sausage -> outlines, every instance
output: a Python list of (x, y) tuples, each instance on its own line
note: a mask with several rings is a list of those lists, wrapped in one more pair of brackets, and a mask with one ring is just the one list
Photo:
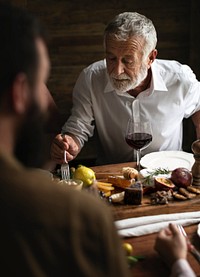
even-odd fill
[(187, 200), (187, 197), (183, 196), (183, 195), (176, 192), (173, 192), (173, 197), (179, 200)]
[(188, 186), (187, 189), (189, 191), (196, 194), (200, 194), (200, 188), (197, 188), (193, 186)]
[(184, 188), (180, 188), (179, 191), (181, 194), (189, 199), (191, 199), (197, 196), (195, 195), (197, 194), (191, 193), (186, 189)]

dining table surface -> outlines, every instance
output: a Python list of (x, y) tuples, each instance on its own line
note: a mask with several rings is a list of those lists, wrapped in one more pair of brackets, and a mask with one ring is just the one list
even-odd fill
[[(133, 247), (133, 255), (138, 256), (144, 256), (144, 258), (133, 265), (130, 269), (131, 276), (143, 277), (170, 276), (170, 270), (165, 263), (154, 249), (155, 240), (158, 233), (154, 233), (135, 237), (122, 238), (122, 241), (130, 243)], [(190, 200), (180, 201), (171, 201), (166, 204), (158, 205), (152, 205), (150, 202), (139, 205), (126, 205), (121, 203), (109, 204), (108, 205), (111, 210), (113, 214), (114, 220), (118, 220), (146, 216), (177, 213), (200, 211), (200, 195)], [(137, 167), (135, 162), (129, 163), (125, 163), (113, 164), (96, 166), (90, 167), (94, 170), (97, 180), (105, 180), (110, 175), (122, 175), (122, 167)], [(197, 224), (184, 227), (185, 230), (189, 238), (196, 248), (200, 251), (200, 239), (197, 234)], [(196, 275), (200, 277), (200, 265), (192, 255), (193, 254), (188, 253), (188, 260)]]

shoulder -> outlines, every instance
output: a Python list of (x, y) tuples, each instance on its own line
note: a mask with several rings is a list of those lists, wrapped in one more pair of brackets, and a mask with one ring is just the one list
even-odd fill
[(79, 91), (83, 89), (83, 88), (91, 90), (91, 88), (95, 87), (94, 88), (94, 92), (95, 91), (97, 87), (101, 90), (103, 90), (106, 85), (108, 81), (108, 76), (107, 72), (106, 61), (104, 60), (100, 60), (102, 61), (98, 61), (90, 65), (82, 70), (76, 82), (74, 89), (74, 91)]
[(91, 70), (89, 71), (101, 70), (106, 68), (106, 62), (103, 58), (103, 60), (97, 61), (91, 64), (84, 69), (84, 71)]
[(98, 198), (91, 195), (87, 192), (74, 190), (70, 188), (62, 186), (55, 181), (52, 181), (50, 177), (39, 170), (31, 169), (27, 169), (20, 167), (14, 169), (7, 165), (6, 168), (4, 165), (4, 172), (8, 172), (12, 170), (12, 175), (5, 174), (1, 176), (1, 183), (6, 185), (4, 190), (4, 185), (2, 185), (2, 198), (5, 198), (5, 203), (8, 199), (11, 204), (10, 209), (14, 211), (15, 215), (24, 218), (25, 221), (27, 217), (32, 217), (32, 220), (36, 222), (39, 220), (47, 221), (51, 213), (52, 217), (51, 220), (57, 218), (56, 221), (60, 220), (63, 223), (74, 215), (80, 216), (85, 214), (86, 218), (95, 217), (95, 214), (103, 218), (107, 209), (106, 205)]
[[(67, 219), (69, 225), (72, 218), (74, 217), (78, 219), (83, 217), (85, 222), (84, 225), (87, 221), (89, 225), (90, 223), (95, 221), (96, 218), (99, 218), (100, 224), (104, 225), (106, 221), (105, 215), (106, 213), (109, 219), (109, 215), (110, 213), (107, 206), (104, 204), (102, 200), (97, 197), (95, 197), (88, 192), (83, 190), (82, 191), (78, 191), (71, 188), (67, 187), (60, 186), (56, 181), (52, 182), (47, 176), (42, 176), (33, 172), (28, 172), (26, 178), (32, 180), (28, 185), (31, 194), (40, 209), (44, 211), (44, 215), (47, 212), (51, 212), (57, 217), (61, 220), (60, 224), (65, 223)], [(40, 197), (40, 202), (37, 201), (38, 197)], [(43, 198), (46, 201), (42, 201), (42, 196)]]
[(175, 60), (168, 60), (156, 59), (152, 66), (153, 66), (155, 72), (161, 76), (162, 76), (164, 80), (171, 82), (175, 81), (175, 82), (179, 81), (181, 82), (189, 85), (191, 83), (197, 82), (196, 76), (192, 70), (189, 66), (185, 64), (181, 64), (181, 63)]
[(164, 73), (168, 73), (177, 74), (187, 75), (193, 73), (192, 69), (187, 65), (185, 64), (183, 64), (175, 60), (168, 60), (160, 59), (156, 59), (154, 65), (156, 69)]
[(90, 65), (82, 70), (82, 74), (84, 74), (88, 76), (94, 75), (98, 75), (105, 74), (105, 73), (107, 69), (106, 68), (106, 62), (105, 60), (101, 60), (99, 61), (98, 61)]

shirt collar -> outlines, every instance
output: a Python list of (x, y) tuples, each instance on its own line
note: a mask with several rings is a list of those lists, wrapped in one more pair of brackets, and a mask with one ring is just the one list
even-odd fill
[[(168, 90), (162, 77), (162, 71), (159, 70), (158, 65), (156, 67), (156, 60), (152, 63), (151, 67), (152, 73), (151, 87), (152, 93), (155, 90), (164, 91), (168, 91)], [(104, 90), (105, 94), (106, 93), (115, 91), (111, 84), (110, 79), (109, 81), (109, 76), (107, 72), (106, 70), (106, 72), (107, 83)], [(104, 60), (105, 65), (106, 67), (106, 60)]]
[(159, 70), (156, 59), (152, 64), (151, 66), (152, 74), (152, 78), (151, 82), (152, 86), (152, 91), (156, 90), (163, 91), (168, 91), (168, 90), (163, 79), (162, 75), (162, 71)]

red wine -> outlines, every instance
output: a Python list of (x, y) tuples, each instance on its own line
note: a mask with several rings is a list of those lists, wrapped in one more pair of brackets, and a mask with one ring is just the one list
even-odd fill
[(144, 147), (148, 146), (148, 145), (152, 140), (152, 135), (147, 133), (135, 133), (127, 135), (125, 139), (126, 139), (127, 144), (131, 147), (137, 150), (140, 149), (144, 148)]

